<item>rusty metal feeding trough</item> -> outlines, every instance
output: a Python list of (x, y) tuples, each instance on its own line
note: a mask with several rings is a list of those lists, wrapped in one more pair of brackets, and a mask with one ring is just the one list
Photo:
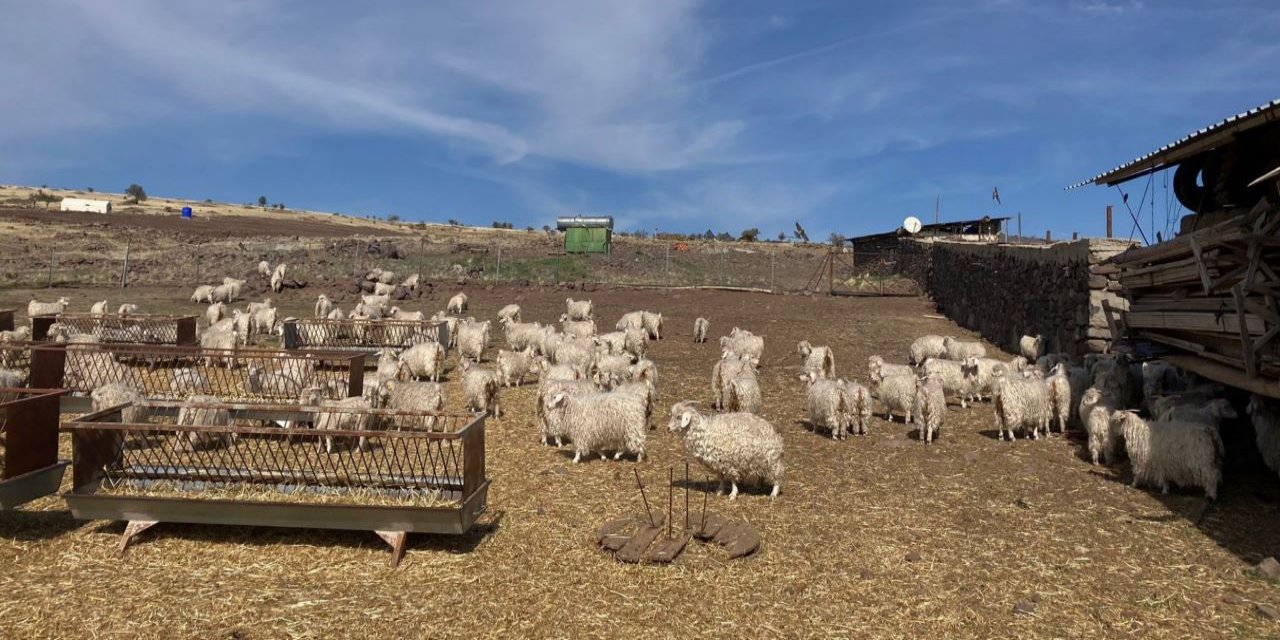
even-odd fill
[[(361, 530), (373, 531), (393, 548), (392, 567), (401, 562), (408, 533), (461, 534), (467, 532), (486, 509), (489, 482), (485, 469), (485, 422), (483, 414), (456, 414), (311, 406), (219, 403), (195, 405), (169, 401), (149, 401), (102, 410), (63, 425), (71, 435), (74, 459), (72, 490), (63, 495), (76, 519), (129, 521), (119, 544), (121, 554), (137, 535), (159, 522)], [(178, 424), (182, 406), (200, 410), (195, 424)], [(230, 424), (209, 417), (225, 412)]]
[(678, 560), (692, 540), (718, 544), (726, 551), (730, 559), (743, 558), (758, 552), (761, 542), (759, 535), (749, 523), (743, 520), (731, 520), (707, 511), (707, 493), (703, 497), (703, 502), (700, 512), (691, 512), (689, 501), (689, 467), (685, 464), (683, 527), (677, 525), (674, 504), (675, 487), (673, 470), (669, 468), (668, 501), (666, 514), (653, 512), (638, 471), (634, 475), (646, 513), (611, 520), (602, 525), (596, 534), (596, 544), (619, 562), (634, 564), (671, 564)]
[(30, 341), (16, 341), (14, 342), (0, 342), (0, 369), (11, 371), (19, 374), (23, 380), (30, 380), (32, 353), (32, 349), (42, 344)]
[[(91, 410), (87, 394), (100, 386), (113, 383), (126, 383), (147, 399), (183, 399), (194, 394), (217, 396), (232, 401), (259, 403), (296, 401), (305, 387), (311, 384), (320, 384), (329, 398), (337, 398), (362, 395), (363, 389), (365, 353), (323, 351), (299, 352), (255, 348), (213, 349), (198, 347), (154, 345), (72, 343), (42, 345), (31, 350), (31, 385), (67, 389), (79, 395), (66, 397), (62, 404), (62, 411), (83, 413)], [(251, 372), (262, 374), (256, 387), (251, 382)]]
[(283, 346), (288, 349), (354, 350), (367, 351), (383, 348), (403, 349), (419, 343), (430, 341), (448, 345), (448, 331), (446, 323), (439, 321), (422, 321), (383, 319), (332, 319), (288, 318), (283, 323)]
[(39, 497), (57, 493), (67, 462), (57, 460), (58, 442), (59, 397), (66, 391), (54, 389), (32, 389), (0, 388), (0, 484), (0, 510), (12, 509)]
[(50, 327), (56, 323), (62, 325), (74, 333), (94, 335), (100, 342), (113, 343), (131, 343), (173, 345), (196, 345), (198, 341), (196, 332), (197, 322), (195, 316), (138, 314), (132, 315), (63, 313), (56, 315), (42, 315), (31, 318), (32, 339), (36, 341), (47, 341)]

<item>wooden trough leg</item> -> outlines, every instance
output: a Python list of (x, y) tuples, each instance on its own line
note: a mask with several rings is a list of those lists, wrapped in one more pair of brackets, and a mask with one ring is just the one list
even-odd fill
[(130, 543), (135, 537), (158, 523), (158, 521), (148, 520), (130, 520), (127, 524), (125, 529), (119, 541), (118, 550), (118, 555), (122, 557)]
[(393, 568), (398, 567), (404, 555), (407, 539), (407, 532), (403, 531), (374, 531), (378, 536), (392, 548), (392, 556), (388, 564)]

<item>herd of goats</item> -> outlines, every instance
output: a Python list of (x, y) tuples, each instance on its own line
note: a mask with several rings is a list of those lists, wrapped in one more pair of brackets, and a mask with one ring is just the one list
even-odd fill
[[(1223, 466), (1222, 422), (1239, 417), (1224, 388), (1160, 361), (1133, 363), (1124, 355), (1089, 354), (1079, 361), (1067, 354), (1043, 353), (1044, 340), (1030, 335), (1020, 339), (1020, 355), (1007, 360), (988, 357), (982, 343), (928, 334), (913, 341), (906, 364), (894, 364), (879, 356), (869, 357), (866, 385), (836, 376), (833, 349), (804, 342), (797, 344), (810, 426), (839, 439), (868, 433), (874, 413), (916, 424), (922, 443), (934, 443), (947, 427), (948, 405), (988, 400), (993, 404), (999, 439), (1038, 438), (1055, 430), (1083, 429), (1093, 464), (1117, 462), (1123, 452), (1131, 462), (1133, 485), (1198, 487), (1215, 500)], [(443, 377), (449, 352), (456, 351), (466, 409), (501, 416), (500, 391), (537, 377), (536, 409), (542, 442), (572, 445), (575, 463), (590, 455), (643, 458), (657, 398), (657, 365), (647, 357), (647, 343), (663, 338), (663, 314), (646, 311), (625, 313), (610, 332), (599, 333), (592, 301), (568, 299), (558, 324), (523, 322), (518, 304), (503, 306), (496, 319), (506, 346), (484, 365), (494, 323), (468, 317), (469, 297), (461, 292), (431, 318), (390, 305), (392, 287), (416, 288), (417, 277), (392, 285), (393, 273), (375, 269), (365, 277), (378, 287), (346, 314), (321, 293), (313, 310), (316, 318), (432, 322), (447, 325), (446, 340), (426, 339), (401, 350), (383, 348), (377, 354), (377, 373), (366, 375), (363, 395), (337, 398), (309, 370), (247, 371), (246, 386), (295, 395), (301, 405), (334, 412), (333, 419), (315, 421), (313, 428), (355, 431), (370, 429), (368, 409), (444, 412)], [(668, 429), (682, 436), (687, 452), (730, 487), (729, 498), (736, 498), (739, 484), (764, 484), (777, 497), (784, 474), (783, 439), (761, 414), (763, 401), (757, 374), (765, 338), (736, 327), (719, 340), (721, 354), (711, 373), (712, 411), (693, 401), (678, 402), (670, 410)], [(199, 344), (208, 349), (233, 349), (249, 344), (255, 334), (278, 332), (281, 322), (270, 299), (229, 311), (244, 281), (228, 278), (220, 285), (199, 288), (191, 299), (209, 303)], [(1246, 403), (1263, 461), (1280, 471), (1280, 406), (1256, 395)], [(142, 392), (118, 381), (92, 391), (95, 410), (143, 400)], [(62, 314), (70, 302), (65, 297), (53, 303), (30, 301), (29, 315)], [(95, 342), (99, 337), (54, 326), (49, 337), (64, 342)], [(192, 410), (178, 419), (196, 425), (219, 419), (196, 411), (195, 404), (219, 400), (196, 395)], [(707, 343), (710, 322), (701, 316), (694, 321), (693, 341)], [(30, 339), (21, 330), (0, 334), (0, 340)], [(283, 275), (283, 268), (261, 271), (276, 285)], [(95, 303), (90, 313), (107, 314), (106, 300)], [(338, 438), (324, 438), (321, 446), (331, 452)], [(127, 304), (118, 314), (137, 313), (137, 307)], [(191, 438), (191, 446), (217, 446)]]

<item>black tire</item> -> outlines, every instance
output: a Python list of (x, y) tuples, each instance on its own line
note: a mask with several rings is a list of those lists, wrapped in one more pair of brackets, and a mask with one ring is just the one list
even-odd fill
[[(1203, 154), (1181, 162), (1175, 171), (1173, 183), (1175, 195), (1181, 204), (1189, 210), (1198, 213), (1215, 208), (1215, 199), (1212, 195), (1216, 174), (1211, 175), (1211, 167), (1217, 164), (1208, 162), (1208, 154)], [(1203, 174), (1203, 185), (1197, 184), (1197, 180)]]

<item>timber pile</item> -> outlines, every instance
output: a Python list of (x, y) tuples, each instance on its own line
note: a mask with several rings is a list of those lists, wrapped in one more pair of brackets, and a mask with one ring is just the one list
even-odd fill
[(1121, 315), (1112, 307), (1108, 317), (1128, 338), (1156, 343), (1169, 351), (1168, 361), (1220, 382), (1280, 398), (1280, 352), (1274, 339), (1280, 334), (1280, 275), (1280, 208), (1263, 201), (1249, 213), (1163, 243), (1126, 251), (1111, 258), (1107, 266), (1115, 268), (1130, 308)]

